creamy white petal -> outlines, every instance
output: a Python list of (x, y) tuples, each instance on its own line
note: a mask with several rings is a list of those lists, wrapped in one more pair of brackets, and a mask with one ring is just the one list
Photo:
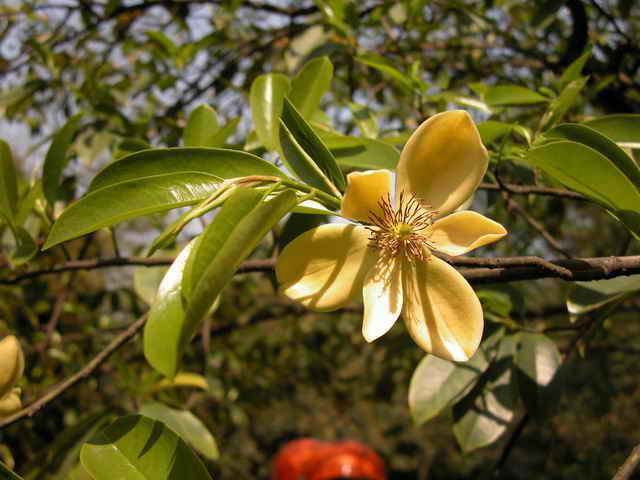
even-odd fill
[(365, 228), (348, 224), (330, 224), (318, 227), (302, 234), (287, 245), (279, 257), (276, 266), (276, 276), (281, 285), (281, 291), (288, 297), (301, 303), (312, 310), (321, 311), (336, 310), (361, 293), (364, 276), (373, 266), (377, 257), (377, 250), (369, 246), (369, 232)]
[(364, 278), (363, 295), (364, 306), (363, 335), (367, 342), (371, 342), (388, 332), (394, 324), (401, 313), (403, 301), (401, 270), (401, 262), (394, 257), (388, 258), (380, 257)]
[(347, 175), (348, 184), (342, 201), (341, 214), (346, 217), (363, 222), (370, 222), (371, 212), (381, 216), (382, 212), (378, 203), (381, 198), (386, 198), (390, 191), (392, 178), (391, 172), (387, 170), (372, 170), (363, 172), (353, 172)]
[(481, 340), (483, 328), (483, 314), (481, 305), (475, 293), (464, 277), (448, 264), (439, 258), (432, 256), (429, 261), (424, 262), (404, 263), (402, 272), (404, 295), (403, 315), (406, 326), (415, 342), (424, 350), (444, 359), (456, 361), (465, 361), (473, 356)]
[(408, 140), (401, 154), (396, 173), (397, 192), (404, 191), (414, 194), (420, 198), (443, 216), (453, 211), (470, 197), (482, 179), (488, 165), (488, 155), (475, 125), (468, 113), (464, 111), (448, 111), (434, 115), (421, 124)]
[(507, 234), (506, 229), (500, 224), (478, 213), (471, 211), (460, 211), (438, 220), (432, 224), (430, 240), (438, 251), (451, 255), (462, 255), (476, 248), (495, 242)]

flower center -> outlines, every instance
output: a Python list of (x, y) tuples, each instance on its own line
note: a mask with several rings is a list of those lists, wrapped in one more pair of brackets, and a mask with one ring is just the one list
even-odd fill
[(435, 249), (434, 243), (431, 239), (433, 219), (438, 213), (425, 205), (414, 195), (406, 195), (401, 191), (396, 207), (394, 208), (389, 194), (385, 197), (381, 197), (378, 204), (382, 213), (370, 212), (369, 219), (373, 226), (365, 227), (371, 232), (370, 237), (371, 245), (382, 250), (384, 255), (396, 256), (403, 255), (410, 260), (418, 259), (424, 261), (429, 259), (431, 251)]

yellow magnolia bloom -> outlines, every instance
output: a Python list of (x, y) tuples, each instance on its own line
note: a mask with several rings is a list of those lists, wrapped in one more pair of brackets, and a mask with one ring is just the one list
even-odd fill
[(339, 308), (362, 292), (364, 305), (363, 336), (370, 342), (385, 334), (402, 313), (406, 326), (415, 342), (426, 351), (448, 360), (465, 361), (473, 355), (481, 340), (483, 328), (483, 312), (477, 296), (464, 277), (448, 264), (431, 253), (436, 251), (451, 255), (459, 255), (500, 239), (507, 231), (498, 223), (472, 211), (453, 212), (472, 195), (486, 172), (488, 157), (472, 118), (465, 111), (448, 111), (429, 117), (410, 137), (401, 154), (396, 173), (395, 202), (391, 194), (392, 172), (385, 170), (351, 173), (342, 203), (342, 215), (365, 225), (341, 224), (322, 225), (303, 234), (287, 245), (278, 259), (276, 273), (284, 294), (316, 311), (331, 311)]

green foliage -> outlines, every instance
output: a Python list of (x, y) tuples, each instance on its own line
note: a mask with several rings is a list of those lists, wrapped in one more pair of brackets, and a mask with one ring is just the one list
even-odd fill
[[(0, 264), (0, 334), (15, 333), (26, 347), (28, 368), (21, 386), (26, 406), (83, 367), (141, 315), (148, 315), (142, 341), (134, 340), (34, 417), (3, 428), (0, 443), (0, 477), (36, 479), (170, 478), (267, 478), (271, 459), (284, 438), (303, 435), (369, 439), (389, 466), (390, 477), (481, 478), (501, 459), (502, 437), (526, 411), (537, 424), (516, 432), (511, 460), (503, 469), (505, 478), (610, 478), (634, 440), (636, 366), (638, 275), (564, 285), (558, 278), (487, 286), (478, 291), (486, 324), (482, 345), (470, 362), (456, 363), (421, 354), (399, 326), (370, 346), (361, 339), (359, 299), (332, 314), (314, 315), (277, 297), (272, 273), (235, 275), (247, 258), (268, 264), (292, 239), (338, 214), (349, 171), (396, 168), (402, 146), (421, 121), (439, 111), (461, 106), (473, 115), (491, 160), (473, 206), (507, 226), (507, 240), (480, 253), (488, 258), (524, 257), (525, 265), (501, 265), (504, 272), (528, 269), (554, 277), (558, 269), (530, 257), (554, 258), (558, 251), (570, 253), (579, 278), (607, 278), (616, 260), (594, 268), (580, 258), (640, 255), (640, 124), (637, 73), (639, 10), (627, 0), (613, 0), (604, 6), (586, 2), (355, 2), (319, 0), (311, 2), (66, 2), (64, 8), (21, 1), (0, 7), (3, 40), (20, 46), (0, 55)], [(157, 262), (163, 267), (138, 267), (134, 277), (123, 268), (131, 258), (136, 265)], [(573, 198), (565, 190), (581, 193), (587, 201)], [(109, 237), (100, 229), (118, 227)]]
[(83, 446), (80, 457), (84, 467), (95, 480), (118, 478), (133, 480), (153, 479), (164, 480), (184, 478), (185, 475), (195, 480), (211, 479), (204, 465), (179, 436), (161, 422), (139, 415), (130, 415), (119, 419), (96, 435)]

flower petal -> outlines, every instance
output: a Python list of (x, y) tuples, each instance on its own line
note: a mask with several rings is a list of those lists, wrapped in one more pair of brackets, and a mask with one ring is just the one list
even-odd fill
[(402, 275), (405, 298), (403, 313), (405, 323), (414, 341), (424, 350), (444, 359), (456, 361), (465, 361), (473, 356), (481, 340), (483, 328), (483, 314), (480, 302), (468, 282), (451, 266), (439, 258), (431, 256), (429, 262), (405, 262)]
[(387, 261), (386, 257), (380, 257), (376, 263), (365, 276), (363, 290), (364, 311), (363, 328), (363, 336), (367, 342), (372, 342), (389, 331), (401, 313), (403, 298), (401, 271), (401, 262), (392, 257)]
[(408, 140), (401, 154), (397, 168), (396, 189), (398, 193), (403, 190), (416, 195), (442, 216), (452, 212), (466, 200), (477, 187), (486, 171), (488, 163), (488, 155), (473, 121), (466, 111), (448, 111), (434, 115), (421, 124)]
[(361, 292), (365, 274), (374, 266), (378, 251), (368, 246), (368, 232), (365, 228), (348, 224), (329, 224), (307, 231), (288, 244), (278, 258), (276, 269), (276, 276), (281, 285), (281, 290), (285, 295), (311, 309), (318, 311), (328, 311), (338, 309)]
[(430, 241), (434, 243), (437, 251), (452, 255), (462, 255), (476, 248), (495, 242), (507, 234), (506, 229), (500, 224), (478, 213), (471, 211), (460, 211), (438, 220), (432, 225)]
[(381, 198), (386, 197), (390, 193), (392, 174), (389, 170), (372, 170), (363, 172), (353, 172), (347, 175), (348, 184), (342, 202), (342, 207), (341, 212), (343, 216), (364, 222), (370, 222), (370, 214), (375, 212), (378, 216), (382, 216), (382, 212), (378, 203)]

